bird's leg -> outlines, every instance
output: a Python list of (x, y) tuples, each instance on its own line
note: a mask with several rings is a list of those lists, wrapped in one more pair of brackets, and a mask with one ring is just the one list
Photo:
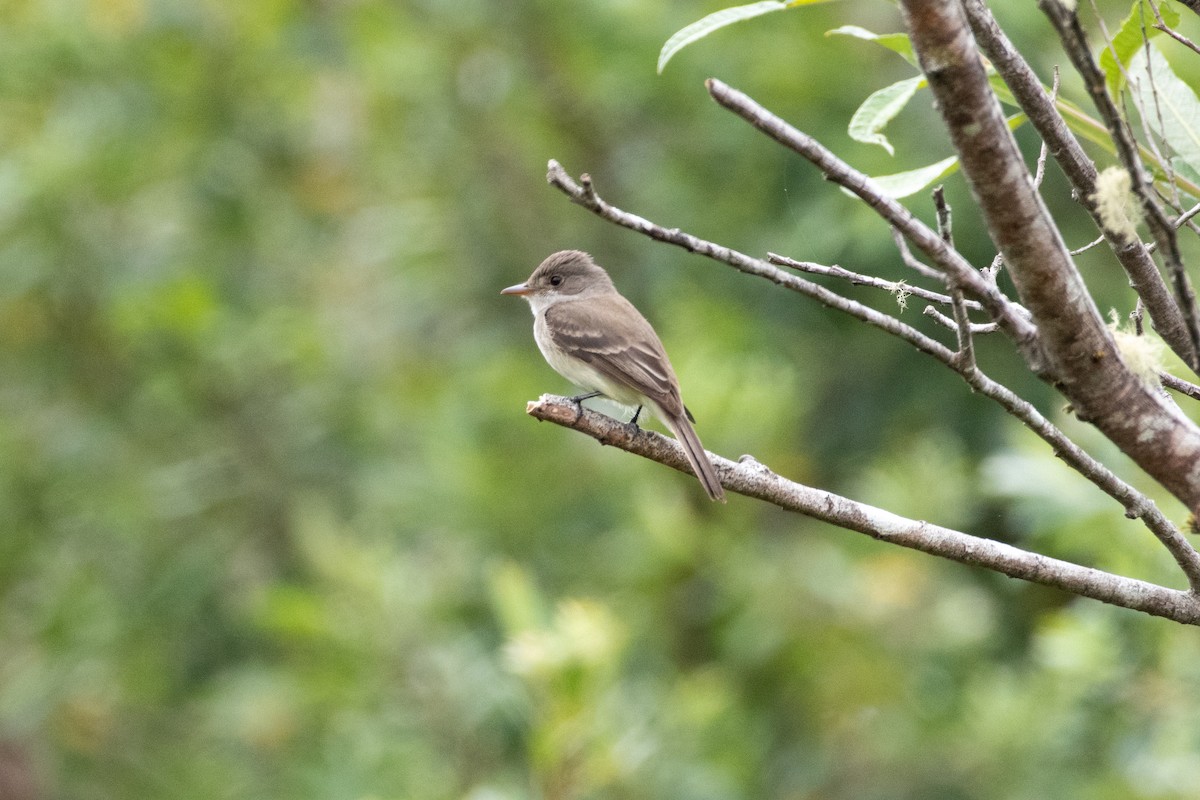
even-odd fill
[(584, 400), (594, 398), (602, 395), (603, 393), (599, 391), (594, 391), (574, 396), (569, 398), (573, 403), (580, 404)]
[(643, 406), (639, 405), (632, 418), (631, 419), (629, 424), (633, 425), (636, 429), (638, 419), (642, 410), (643, 410)]

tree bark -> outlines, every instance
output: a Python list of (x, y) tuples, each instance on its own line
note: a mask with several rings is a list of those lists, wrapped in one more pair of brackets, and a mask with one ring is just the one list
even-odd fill
[(1195, 514), (1200, 511), (1200, 431), (1166, 396), (1144, 383), (1126, 366), (1035, 187), (991, 89), (960, 3), (943, 0), (905, 0), (903, 8), (912, 43), (961, 161), (962, 169), (996, 246), (1003, 255), (1020, 298), (1033, 317), (1052, 379), (1069, 400), (1078, 416), (1094, 425)]
[[(710, 453), (710, 457), (726, 490), (774, 504), (779, 507), (884, 541), (961, 563), (993, 570), (1012, 577), (1061, 589), (1072, 593), (1190, 625), (1200, 625), (1200, 596), (1074, 564), (923, 521), (914, 520), (828, 492), (788, 480), (748, 455), (735, 462)], [(680, 445), (671, 438), (611, 418), (591, 410), (566, 397), (546, 395), (527, 404), (527, 413), (535, 418), (571, 428), (597, 439), (600, 443), (633, 453), (689, 474), (691, 469)]]

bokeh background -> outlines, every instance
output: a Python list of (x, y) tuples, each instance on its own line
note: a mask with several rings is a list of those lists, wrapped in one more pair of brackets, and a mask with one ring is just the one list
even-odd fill
[[(1200, 641), (1191, 629), (911, 553), (738, 498), (712, 505), (692, 479), (525, 416), (527, 399), (570, 390), (536, 353), (526, 304), (497, 295), (557, 248), (588, 248), (659, 328), (707, 447), (732, 458), (748, 452), (786, 475), (903, 513), (1149, 580), (1182, 584), (1153, 539), (992, 405), (906, 346), (777, 288), (599, 221), (544, 184), (547, 159), (592, 176), (606, 198), (632, 211), (758, 255), (769, 250), (898, 279), (907, 275), (883, 225), (801, 162), (710, 102), (701, 82), (711, 74), (744, 89), (872, 174), (915, 168), (950, 154), (925, 93), (889, 130), (898, 156), (848, 140), (845, 125), (863, 97), (913, 71), (891, 52), (824, 31), (845, 24), (899, 31), (898, 11), (888, 2), (837, 3), (762, 17), (693, 45), (655, 76), (662, 41), (723, 2), (443, 0), (21, 0), (0, 4), (0, 776), (5, 800), (133, 798), (1187, 798), (1200, 788)], [(1184, 514), (1033, 381), (1001, 341), (980, 341), (981, 361), (1182, 519)], [(1030, 2), (998, 12), (1046, 76), (1058, 56), (1047, 26)], [(960, 248), (982, 265), (992, 254), (959, 177), (947, 181)], [(1128, 313), (1131, 299), (1112, 260), (1095, 250), (1082, 263), (1101, 304)], [(1075, 246), (1093, 237), (1053, 166), (1044, 189)], [(900, 314), (889, 297), (841, 285), (849, 294)], [(921, 194), (908, 203), (928, 221), (931, 202)], [(930, 331), (915, 303), (901, 317)], [(1162, 45), (1183, 72), (1188, 53)], [(1110, 26), (1127, 10), (1102, 3)]]

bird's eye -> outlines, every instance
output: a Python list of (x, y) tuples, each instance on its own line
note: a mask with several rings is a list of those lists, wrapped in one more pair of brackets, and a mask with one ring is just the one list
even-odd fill
[(552, 286), (558, 286), (562, 283), (563, 279), (561, 275), (555, 274), (550, 277), (549, 281)]

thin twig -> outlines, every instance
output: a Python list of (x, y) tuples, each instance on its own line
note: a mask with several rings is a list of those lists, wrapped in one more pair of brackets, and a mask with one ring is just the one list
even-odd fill
[(1168, 346), (1194, 370), (1200, 370), (1200, 352), (1194, 347), (1183, 315), (1146, 247), (1139, 241), (1119, 236), (1104, 227), (1095, 201), (1097, 169), (1075, 137), (1033, 70), (1000, 27), (982, 0), (964, 0), (963, 7), (977, 42), (1004, 80), (1070, 182), (1075, 196), (1092, 217), (1127, 275), (1135, 292), (1144, 299), (1153, 325)]
[(1157, 21), (1152, 27), (1164, 33), (1195, 52), (1200, 55), (1200, 46), (1185, 36), (1181, 34), (1166, 24), (1157, 5), (1152, 3), (1151, 7)]
[[(957, 283), (952, 283), (950, 290), (957, 342), (956, 359), (956, 368), (965, 374), (975, 371), (977, 367), (972, 336), (971, 323), (964, 304), (963, 292)], [(935, 208), (938, 233), (947, 246), (954, 247), (951, 209), (945, 198), (944, 187), (938, 184), (932, 192)]]
[(602, 218), (650, 237), (708, 257), (731, 266), (744, 273), (764, 278), (782, 287), (806, 296), (901, 338), (918, 349), (948, 364), (953, 352), (944, 345), (894, 317), (838, 294), (827, 288), (793, 274), (765, 261), (689, 234), (677, 228), (668, 229), (611, 205), (597, 194), (589, 175), (583, 174), (577, 184), (556, 161), (550, 160), (547, 180), (577, 204), (586, 208)]
[[(923, 314), (929, 317), (939, 324), (951, 330), (958, 330), (960, 324), (955, 319), (945, 315), (932, 306), (926, 306), (923, 310)], [(969, 332), (974, 335), (984, 335), (994, 333), (999, 330), (998, 326), (994, 322), (988, 323), (977, 323), (969, 322)]]
[(1200, 204), (1197, 204), (1181, 215), (1174, 221), (1174, 225), (1177, 229), (1181, 227), (1192, 219), (1198, 214), (1200, 214)]
[(953, 247), (953, 235), (952, 212), (945, 198), (944, 186), (939, 184), (932, 190), (931, 195), (934, 202), (938, 234), (948, 246)]
[(983, 273), (992, 285), (997, 285), (997, 278), (999, 271), (1003, 268), (1004, 260), (1002, 253), (997, 253), (988, 267), (984, 268)]
[[(1194, 42), (1174, 29), (1168, 26), (1164, 23), (1155, 23), (1152, 27), (1166, 34), (1178, 42), (1192, 50), (1200, 55), (1200, 47)], [(1155, 14), (1159, 14), (1157, 7), (1155, 7)]]
[[(1049, 153), (1049, 146), (1047, 141), (1043, 137), (1039, 151), (1039, 156), (1036, 163), (1036, 168), (1034, 180), (1034, 185), (1036, 189), (1040, 189), (1045, 177), (1046, 165)], [(1052, 86), (1050, 94), (1050, 100), (1051, 104), (1056, 103), (1060, 87), (1060, 75), (1058, 65), (1053, 66), (1053, 73)]]
[(1106, 241), (1106, 237), (1102, 235), (1082, 247), (1069, 251), (1070, 256), (1076, 256), (1088, 251)]
[[(1064, 48), (1083, 80), (1084, 84), (1111, 136), (1121, 163), (1131, 178), (1131, 189), (1140, 202), (1143, 213), (1172, 281), (1177, 305), (1183, 316), (1193, 353), (1200, 354), (1200, 312), (1197, 308), (1195, 295), (1183, 265), (1174, 229), (1156, 198), (1139, 155), (1136, 143), (1127, 123), (1108, 94), (1104, 75), (1093, 57), (1084, 32), (1076, 13), (1057, 0), (1039, 0), (1039, 5), (1057, 31)], [(1188, 361), (1194, 368), (1197, 364), (1197, 358)]]
[(948, 283), (947, 276), (923, 263), (913, 255), (903, 234), (899, 229), (893, 226), (891, 230), (893, 241), (902, 258), (902, 262), (909, 268), (928, 279), (937, 281), (943, 284)]
[[(1200, 625), (1200, 599), (1196, 595), (1048, 557), (993, 540), (911, 519), (822, 490), (796, 483), (775, 473), (751, 456), (744, 456), (737, 462), (709, 453), (725, 489), (888, 542), (965, 564), (986, 568), (1011, 577), (1054, 587), (1071, 593), (1186, 624)], [(631, 426), (580, 406), (569, 398), (547, 395), (527, 404), (528, 415), (584, 433), (605, 444), (641, 456), (683, 472), (690, 470), (679, 443), (658, 433)]]
[[(880, 278), (851, 271), (837, 265), (824, 265), (811, 262), (800, 261), (778, 254), (769, 252), (766, 259), (772, 263), (812, 274), (823, 275), (844, 280), (853, 285), (862, 285), (884, 290), (894, 294), (901, 293), (944, 305), (950, 305), (952, 301), (950, 296), (922, 288), (903, 281), (890, 281)], [(966, 300), (967, 307), (978, 312), (982, 307), (977, 301)]]
[[(1178, 229), (1189, 223), (1198, 214), (1200, 214), (1200, 204), (1197, 204), (1187, 211), (1183, 213), (1172, 222), (1173, 226)], [(1104, 241), (1105, 237), (1102, 235), (1086, 245), (1078, 249), (1070, 251), (1072, 255), (1078, 255), (1094, 247)], [(1151, 242), (1147, 243), (1143, 243), (1148, 253), (1153, 252), (1157, 247), (1157, 242)]]
[(1189, 382), (1164, 371), (1160, 371), (1159, 376), (1163, 385), (1168, 388), (1185, 395), (1194, 400), (1200, 400), (1200, 386)]
[(1056, 455), (1123, 506), (1127, 517), (1140, 519), (1171, 553), (1195, 590), (1200, 590), (1200, 556), (1153, 502), (1088, 454), (1047, 419), (1030, 403), (976, 369), (964, 371), (957, 362), (954, 351), (893, 317), (851, 300), (766, 262), (684, 232), (677, 228), (668, 229), (611, 205), (599, 196), (587, 174), (577, 184), (556, 161), (550, 160), (546, 179), (574, 202), (605, 220), (726, 264), (742, 272), (764, 278), (784, 287), (805, 295), (898, 337), (959, 373), (972, 389), (997, 403), (1050, 445)]
[(1094, 425), (1122, 451), (1192, 511), (1200, 515), (1200, 428), (1163, 394), (1141, 380), (1118, 349), (1082, 277), (1062, 241), (1060, 229), (1033, 186), (1022, 155), (990, 83), (960, 1), (932, 0), (902, 0), (901, 6), (909, 38), (987, 230), (1005, 260), (1020, 299), (1033, 315), (1045, 367), (1036, 373), (1064, 394), (1080, 418)]
[(897, 229), (951, 279), (979, 299), (987, 311), (1013, 340), (1029, 364), (1041, 372), (1046, 366), (1037, 339), (1037, 330), (1014, 302), (983, 278), (962, 255), (944, 243), (936, 232), (915, 218), (907, 208), (883, 192), (871, 178), (851, 167), (810, 136), (800, 131), (766, 109), (748, 96), (716, 79), (705, 81), (710, 94), (719, 104), (735, 113), (770, 137), (806, 158), (821, 170), (825, 177), (852, 192)]

